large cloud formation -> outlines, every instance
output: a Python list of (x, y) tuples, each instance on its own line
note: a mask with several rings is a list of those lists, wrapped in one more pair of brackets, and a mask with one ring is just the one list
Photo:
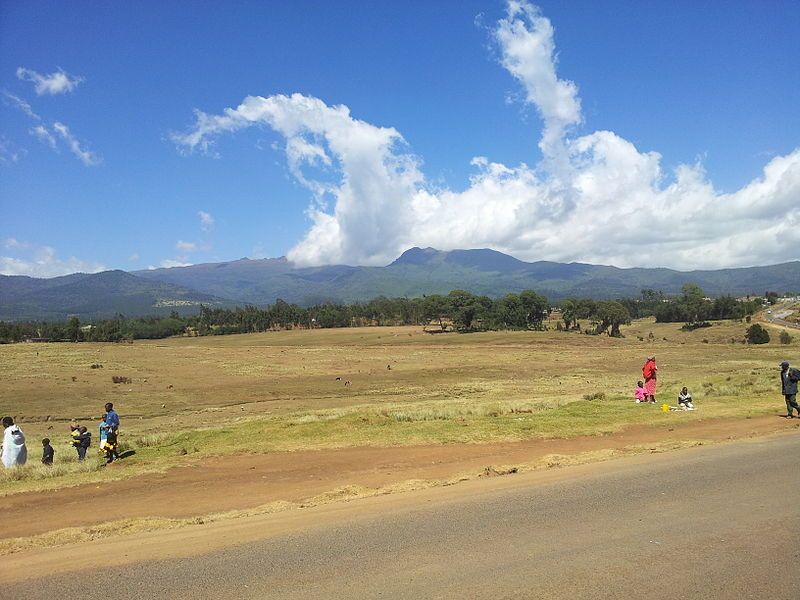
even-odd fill
[(314, 196), (308, 212), (313, 225), (287, 256), (298, 265), (340, 264), (384, 265), (410, 246), (431, 246), (441, 249), (492, 247), (524, 259), (572, 260), (628, 266), (660, 265), (681, 268), (712, 268), (780, 262), (800, 257), (800, 149), (769, 161), (762, 176), (732, 194), (717, 193), (699, 164), (679, 166), (666, 186), (657, 152), (640, 152), (632, 143), (607, 130), (571, 138), (571, 128), (583, 121), (577, 85), (557, 77), (553, 27), (537, 8), (523, 1), (512, 1), (492, 32), (504, 67), (523, 86), (526, 102), (535, 107), (544, 125), (539, 146), (543, 158), (535, 168), (523, 163), (513, 168), (478, 156), (472, 162), (476, 170), (466, 191), (435, 189), (427, 183), (418, 159), (408, 151), (402, 135), (394, 128), (377, 126), (354, 118), (346, 106), (330, 106), (317, 98), (301, 95), (248, 96), (240, 105), (215, 116), (198, 111), (193, 129), (171, 137), (182, 150), (210, 152), (217, 136), (255, 126), (269, 126), (285, 138), (285, 153), (290, 171)]

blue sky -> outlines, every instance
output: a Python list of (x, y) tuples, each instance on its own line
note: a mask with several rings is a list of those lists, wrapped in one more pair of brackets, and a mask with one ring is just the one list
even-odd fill
[[(133, 269), (286, 254), (298, 264), (384, 264), (410, 245), (496, 248), (522, 258), (688, 268), (765, 264), (800, 258), (800, 41), (800, 5), (795, 2), (540, 2), (536, 5), (498, 2), (196, 2), (31, 2), (0, 3), (0, 273), (43, 276), (107, 268)], [(261, 98), (240, 111), (247, 96)]]

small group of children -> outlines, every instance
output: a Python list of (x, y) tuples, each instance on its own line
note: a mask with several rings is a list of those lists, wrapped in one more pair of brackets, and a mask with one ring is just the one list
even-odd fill
[[(692, 397), (687, 387), (683, 387), (678, 396), (678, 408), (685, 410), (695, 410)], [(645, 402), (655, 403), (655, 399), (648, 400), (648, 395), (642, 381), (638, 381), (634, 393), (636, 403), (647, 403)]]
[[(113, 409), (113, 403), (107, 403), (105, 407), (106, 413), (102, 418), (99, 428), (99, 449), (104, 455), (107, 465), (120, 458), (118, 450), (118, 438), (119, 416)], [(74, 419), (70, 424), (71, 444), (76, 450), (80, 462), (85, 460), (87, 450), (91, 445), (92, 434), (84, 426), (80, 426)], [(43, 448), (42, 464), (53, 465), (54, 451), (47, 437), (42, 440)]]

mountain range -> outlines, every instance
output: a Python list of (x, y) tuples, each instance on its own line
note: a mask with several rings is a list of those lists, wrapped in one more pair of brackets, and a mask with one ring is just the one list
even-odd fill
[(93, 274), (76, 274), (48, 279), (38, 279), (22, 276), (0, 276), (0, 320), (61, 319), (71, 315), (87, 318), (108, 317), (120, 313), (130, 316), (196, 311), (201, 303), (212, 306), (261, 305), (273, 303), (278, 298), (303, 305), (320, 303), (365, 301), (377, 297), (414, 297), (460, 289), (494, 297), (531, 288), (553, 300), (574, 297), (613, 298), (638, 295), (644, 287), (676, 295), (685, 283), (696, 283), (710, 295), (757, 295), (771, 289), (780, 292), (800, 290), (800, 260), (771, 266), (683, 272), (664, 268), (621, 268), (578, 263), (526, 262), (490, 249), (441, 251), (431, 248), (411, 248), (386, 267), (359, 267), (342, 265), (296, 268), (285, 258), (251, 259), (131, 272), (109, 271)]

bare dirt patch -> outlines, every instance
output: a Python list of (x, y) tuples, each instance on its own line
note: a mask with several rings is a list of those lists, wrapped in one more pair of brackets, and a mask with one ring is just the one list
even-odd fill
[[(687, 423), (680, 426), (633, 426), (611, 435), (503, 443), (413, 446), (389, 448), (362, 447), (327, 450), (233, 456), (200, 460), (184, 467), (129, 479), (82, 485), (47, 491), (26, 492), (0, 497), (0, 510), (4, 517), (0, 539), (30, 536), (68, 527), (86, 527), (117, 520), (154, 518), (183, 519), (208, 514), (247, 509), (278, 502), (301, 504), (315, 498), (320, 502), (346, 498), (352, 494), (340, 492), (347, 489), (369, 490), (388, 489), (410, 480), (439, 482), (459, 476), (471, 478), (486, 472), (501, 473), (513, 467), (534, 464), (546, 468), (568, 463), (568, 457), (594, 453), (601, 459), (611, 456), (598, 451), (619, 450), (646, 452), (668, 442), (717, 442), (798, 430), (800, 422), (770, 416), (747, 419), (725, 419)], [(110, 468), (125, 468), (124, 463)]]

